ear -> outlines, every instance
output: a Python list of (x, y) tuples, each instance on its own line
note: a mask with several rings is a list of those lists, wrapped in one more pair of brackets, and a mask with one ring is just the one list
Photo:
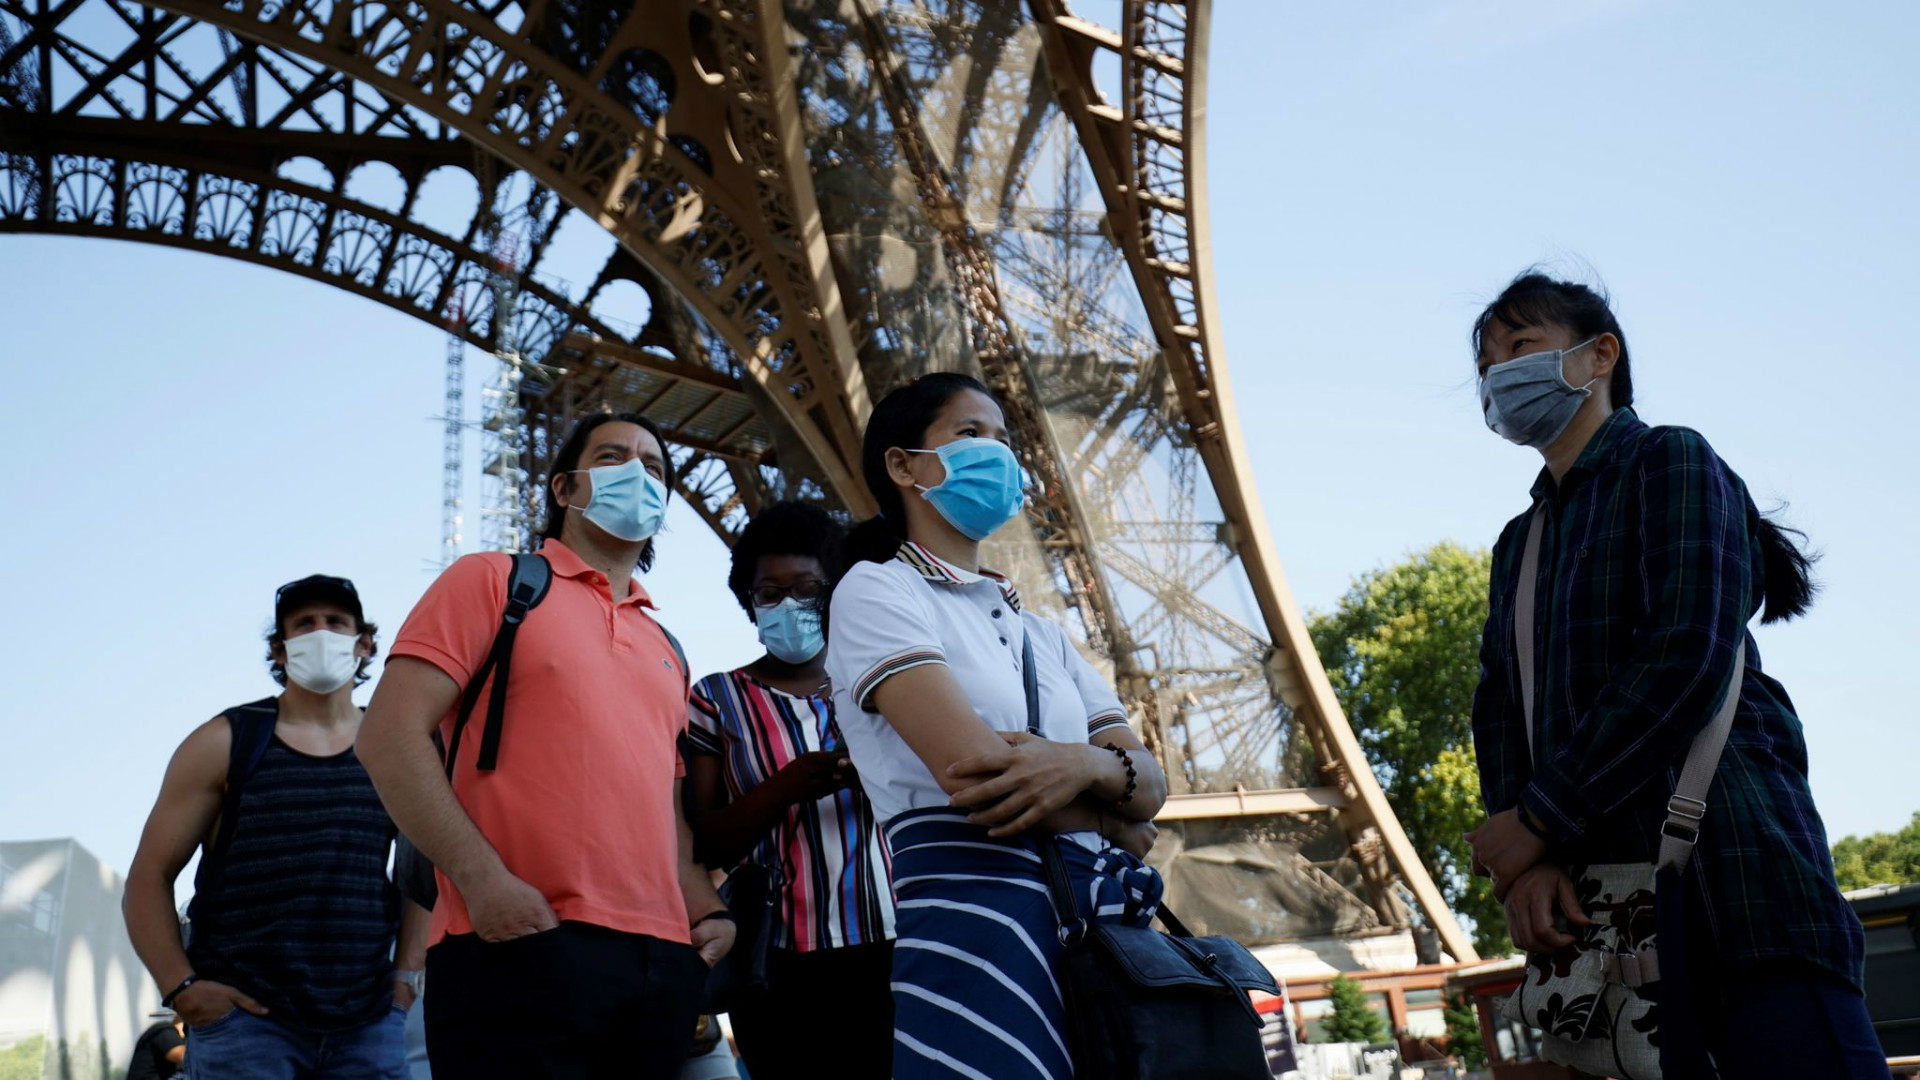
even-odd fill
[(885, 456), (885, 463), (889, 477), (898, 487), (911, 488), (918, 483), (910, 469), (912, 457), (905, 450), (896, 447), (887, 449)]
[(358, 637), (356, 645), (356, 655), (364, 659), (369, 659), (375, 655), (375, 645), (371, 633), (363, 631)]
[(561, 472), (550, 476), (549, 482), (550, 488), (557, 505), (563, 508), (569, 507), (569, 502), (572, 473)]
[(1592, 347), (1593, 359), (1593, 378), (1606, 379), (1614, 369), (1618, 361), (1620, 353), (1620, 340), (1610, 332), (1604, 332), (1598, 336)]

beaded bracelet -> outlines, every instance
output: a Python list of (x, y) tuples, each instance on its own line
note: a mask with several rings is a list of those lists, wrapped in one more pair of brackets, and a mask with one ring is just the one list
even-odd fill
[(1128, 751), (1120, 746), (1113, 744), (1103, 744), (1105, 748), (1116, 754), (1119, 758), (1126, 772), (1126, 787), (1123, 795), (1114, 801), (1114, 807), (1124, 806), (1129, 803), (1134, 796), (1137, 786), (1137, 774)]

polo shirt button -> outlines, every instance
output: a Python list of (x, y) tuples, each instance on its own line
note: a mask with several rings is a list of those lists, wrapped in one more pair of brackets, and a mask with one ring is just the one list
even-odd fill
[(1002, 610), (997, 608), (992, 610), (991, 615), (996, 619), (1002, 617)]
[(1000, 643), (1004, 645), (1009, 644), (1008, 638), (1004, 637), (999, 638)]

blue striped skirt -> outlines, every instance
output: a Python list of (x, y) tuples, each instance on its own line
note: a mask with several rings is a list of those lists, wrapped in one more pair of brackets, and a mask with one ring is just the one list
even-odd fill
[[(1031, 837), (993, 838), (958, 811), (937, 808), (911, 811), (890, 820), (885, 831), (891, 849), (897, 932), (892, 981), (895, 1009), (894, 1080), (953, 1080), (1073, 1080), (1061, 992), (1056, 973), (1062, 947), (1038, 849)], [(1158, 873), (1124, 850), (1110, 848), (1097, 853), (1063, 836), (1059, 844), (1079, 906), (1101, 920), (1140, 926), (1151, 920), (1164, 888)]]

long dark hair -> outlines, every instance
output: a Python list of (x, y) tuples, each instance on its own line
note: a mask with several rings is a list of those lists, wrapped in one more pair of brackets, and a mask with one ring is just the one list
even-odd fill
[[(566, 518), (566, 508), (560, 505), (554, 493), (552, 478), (577, 469), (590, 434), (600, 426), (612, 422), (632, 423), (639, 426), (651, 434), (660, 445), (664, 462), (664, 483), (670, 500), (675, 481), (674, 465), (668, 442), (656, 424), (638, 413), (630, 412), (604, 412), (588, 416), (579, 421), (555, 455), (548, 474), (545, 494), (546, 518), (542, 534), (542, 539), (555, 540), (561, 536)], [(649, 570), (653, 564), (655, 553), (654, 541), (649, 537), (641, 551), (637, 565), (643, 572)]]
[[(1486, 329), (1496, 320), (1510, 329), (1531, 325), (1555, 325), (1568, 327), (1579, 341), (1609, 332), (1619, 341), (1619, 356), (1609, 382), (1613, 406), (1621, 409), (1634, 404), (1627, 343), (1604, 289), (1558, 280), (1534, 268), (1521, 273), (1485, 308), (1473, 324), (1470, 341), (1477, 361)], [(1757, 538), (1764, 557), (1760, 585), (1765, 603), (1762, 623), (1774, 623), (1794, 618), (1807, 612), (1817, 588), (1810, 571), (1816, 557), (1804, 551), (1805, 533), (1778, 524), (1767, 515), (1757, 515)]]
[(861, 463), (864, 482), (879, 508), (879, 514), (853, 527), (844, 544), (845, 562), (841, 569), (861, 561), (884, 562), (893, 558), (906, 538), (906, 517), (903, 497), (888, 473), (885, 456), (890, 448), (923, 449), (926, 433), (950, 399), (969, 390), (993, 397), (985, 385), (968, 375), (942, 372), (922, 376), (890, 392), (873, 408), (864, 434)]

